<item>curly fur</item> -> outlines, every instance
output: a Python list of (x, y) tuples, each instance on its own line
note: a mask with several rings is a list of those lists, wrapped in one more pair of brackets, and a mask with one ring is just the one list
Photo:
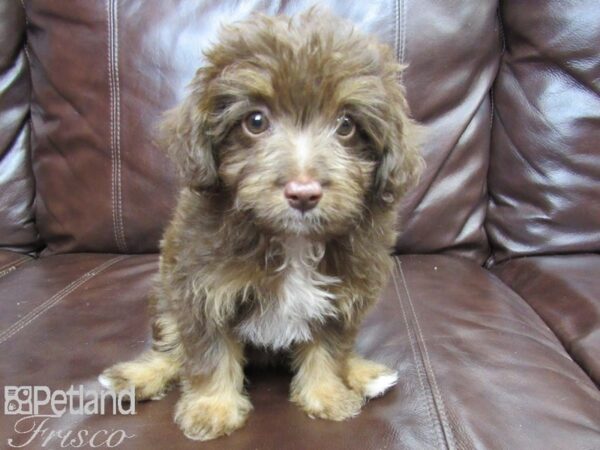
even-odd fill
[[(133, 362), (117, 364), (103, 373), (103, 381), (116, 388), (134, 384), (141, 399), (160, 396), (170, 384), (179, 381), (184, 389), (174, 418), (189, 438), (205, 440), (227, 434), (243, 424), (251, 406), (243, 389), (244, 348), (250, 345), (289, 352), (295, 372), (290, 397), (310, 415), (339, 421), (357, 414), (366, 399), (379, 395), (397, 380), (394, 371), (356, 356), (352, 351), (356, 330), (366, 310), (376, 300), (392, 265), (389, 256), (394, 241), (398, 202), (420, 171), (422, 163), (416, 145), (417, 125), (411, 120), (392, 50), (332, 15), (314, 10), (292, 18), (259, 15), (224, 28), (217, 43), (206, 52), (206, 61), (192, 80), (188, 97), (165, 117), (162, 127), (163, 145), (178, 167), (183, 184), (174, 216), (161, 244), (160, 279), (151, 305), (154, 318), (153, 349)], [(283, 195), (283, 185), (301, 174), (320, 181), (324, 194), (317, 208), (302, 214), (288, 205)], [(271, 122), (270, 131), (251, 137), (240, 125), (247, 113), (261, 110)], [(349, 115), (358, 127), (351, 139), (342, 139), (334, 132), (339, 114)]]

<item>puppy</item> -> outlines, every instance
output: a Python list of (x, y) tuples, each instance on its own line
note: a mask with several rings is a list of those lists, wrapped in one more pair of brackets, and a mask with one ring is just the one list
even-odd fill
[(228, 434), (243, 425), (252, 407), (244, 388), (245, 349), (257, 347), (288, 356), (294, 373), (290, 398), (310, 416), (339, 421), (355, 416), (367, 399), (380, 395), (397, 381), (397, 373), (381, 364), (363, 359), (352, 351), (360, 320), (378, 296), (390, 270), (398, 202), (420, 170), (421, 160), (415, 144), (416, 125), (410, 118), (393, 50), (354, 29), (351, 24), (317, 9), (292, 18), (258, 15), (225, 28), (216, 44), (206, 52), (206, 62), (193, 79), (188, 97), (166, 116), (162, 128), (165, 148), (179, 169), (183, 184), (174, 216), (161, 244), (160, 280), (151, 300), (153, 319), (153, 346), (136, 360), (115, 365), (100, 376), (101, 383), (117, 390), (134, 385), (137, 400), (161, 398), (173, 383), (181, 384), (182, 394), (176, 406), (175, 421), (190, 439), (207, 440)]

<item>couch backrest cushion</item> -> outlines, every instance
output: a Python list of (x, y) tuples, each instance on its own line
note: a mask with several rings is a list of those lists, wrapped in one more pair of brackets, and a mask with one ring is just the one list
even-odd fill
[(520, 0), (502, 1), (501, 15), (503, 19), (506, 48), (494, 92), (495, 106), (489, 185), (489, 213), (486, 225), (492, 242), (496, 261), (519, 255), (545, 254), (600, 251), (600, 9), (596, 0), (583, 0), (575, 2)]
[[(258, 9), (272, 13), (291, 13), (305, 9), (314, 2), (258, 2), (175, 0), (148, 2), (121, 0), (73, 2), (66, 0), (34, 0), (27, 2), (34, 89), (35, 172), (38, 183), (38, 217), (41, 231), (51, 252), (92, 250), (122, 252), (154, 251), (173, 204), (176, 187), (173, 168), (151, 139), (162, 111), (174, 105), (185, 94), (185, 87), (202, 60), (202, 48), (215, 38), (220, 23), (239, 19)], [(408, 0), (369, 2), (320, 1), (394, 47), (400, 60), (410, 65), (404, 75), (414, 115), (428, 126), (424, 151), (429, 166), (420, 184), (406, 200), (403, 212), (405, 228), (397, 247), (402, 252), (428, 252), (446, 250), (484, 260), (489, 252), (483, 226), (486, 203), (485, 182), (489, 152), (490, 103), (488, 95), (499, 61), (500, 50), (495, 1), (462, 1), (460, 7), (446, 2)]]
[(484, 225), (487, 203), (487, 173), (489, 162), (491, 101), (489, 93), (498, 69), (501, 45), (496, 1), (463, 1), (459, 3), (430, 0), (425, 1), (414, 0), (396, 2), (401, 12), (399, 22), (400, 59), (409, 64), (404, 80), (414, 115), (426, 126), (426, 139), (424, 149), (427, 167), (420, 183), (409, 197), (401, 213), (404, 230), (400, 235), (397, 246), (400, 252), (417, 252), (421, 253), (444, 252), (469, 257), (483, 263), (490, 254)]
[(21, 4), (16, 1), (2, 1), (0, 5), (0, 177), (0, 249), (27, 252), (35, 250), (37, 246), (38, 236), (34, 221), (34, 211), (33, 207), (35, 187), (31, 168), (30, 149), (29, 101), (30, 97), (30, 80), (29, 67), (25, 50), (25, 16)]

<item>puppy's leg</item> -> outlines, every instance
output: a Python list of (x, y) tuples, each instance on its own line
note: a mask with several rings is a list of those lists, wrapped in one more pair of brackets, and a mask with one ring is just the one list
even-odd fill
[(395, 371), (381, 364), (367, 360), (353, 354), (348, 358), (345, 378), (348, 385), (355, 391), (366, 399), (374, 398), (380, 396), (397, 383), (399, 374)]
[(244, 378), (243, 369), (243, 349), (239, 343), (227, 337), (221, 336), (211, 336), (212, 361), (207, 364), (214, 367), (210, 372), (187, 375), (183, 378), (182, 389), (182, 396), (176, 405), (175, 420), (188, 438), (196, 440), (209, 440), (224, 435), (229, 434), (243, 425), (252, 406), (243, 389)]
[(166, 313), (154, 319), (153, 328), (153, 347), (132, 361), (119, 363), (105, 370), (98, 378), (100, 383), (104, 386), (118, 391), (133, 386), (135, 390), (135, 396), (137, 400), (159, 399), (163, 397), (171, 386), (178, 381), (181, 368), (183, 353), (179, 336), (174, 319)]
[(294, 359), (294, 365), (297, 371), (292, 381), (291, 392), (291, 400), (297, 404), (310, 416), (339, 421), (355, 416), (359, 413), (363, 403), (363, 396), (346, 386), (342, 377), (347, 363), (347, 352), (341, 352), (330, 343), (323, 341), (317, 341), (312, 343), (301, 346), (296, 353)]

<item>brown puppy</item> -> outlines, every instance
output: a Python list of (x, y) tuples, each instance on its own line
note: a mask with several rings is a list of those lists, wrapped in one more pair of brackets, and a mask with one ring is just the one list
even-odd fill
[(353, 353), (354, 338), (364, 313), (377, 298), (390, 269), (398, 202), (421, 168), (421, 160), (414, 142), (416, 126), (410, 119), (393, 52), (370, 37), (361, 34), (348, 23), (323, 12), (314, 10), (294, 18), (258, 16), (225, 28), (217, 44), (206, 53), (206, 63), (194, 77), (188, 98), (167, 115), (163, 127), (166, 150), (177, 164), (184, 183), (174, 217), (163, 239), (159, 282), (153, 298), (153, 347), (134, 361), (118, 364), (104, 372), (100, 382), (117, 390), (133, 384), (138, 400), (160, 398), (173, 383), (181, 382), (182, 395), (176, 407), (175, 420), (189, 438), (205, 440), (227, 434), (242, 426), (252, 406), (244, 390), (244, 347), (254, 346), (290, 354), (294, 373), (290, 398), (311, 416), (341, 421), (358, 414), (366, 399), (379, 395), (396, 382), (397, 374), (384, 366), (362, 359)]

